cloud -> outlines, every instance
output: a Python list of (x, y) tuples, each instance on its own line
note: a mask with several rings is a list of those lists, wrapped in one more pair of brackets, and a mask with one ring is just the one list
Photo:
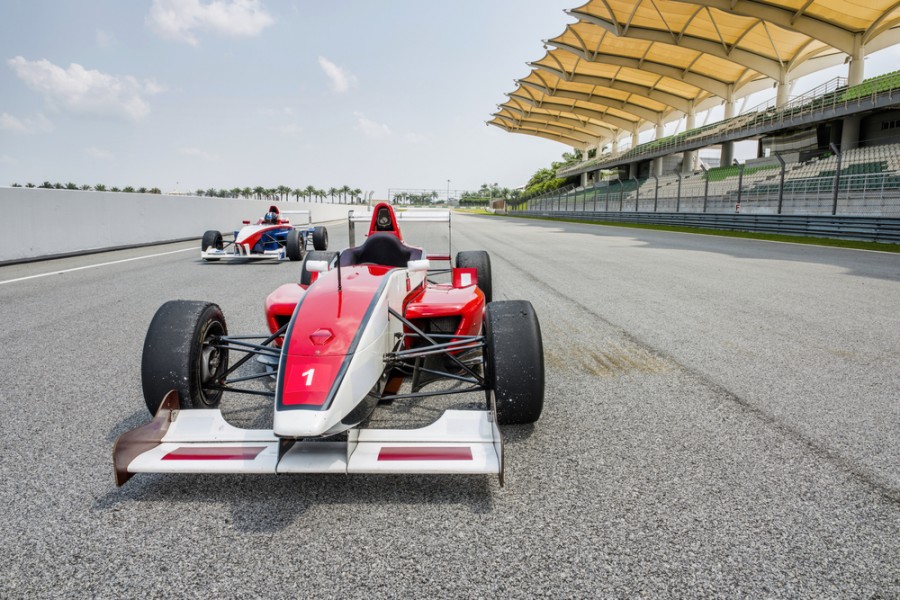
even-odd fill
[(104, 160), (111, 161), (115, 159), (115, 156), (110, 152), (94, 147), (84, 147), (84, 152), (88, 157), (100, 160)]
[(7, 61), (19, 77), (29, 88), (40, 93), (51, 106), (72, 114), (138, 120), (150, 113), (150, 106), (144, 96), (160, 93), (164, 88), (151, 80), (140, 80), (132, 76), (118, 76), (87, 69), (74, 62), (66, 70), (45, 60), (31, 61), (18, 56)]
[(146, 20), (149, 27), (161, 37), (187, 43), (193, 46), (199, 46), (199, 41), (194, 34), (195, 31), (209, 31), (217, 34), (234, 37), (250, 37), (258, 35), (261, 31), (275, 22), (274, 18), (266, 11), (260, 0), (213, 0), (205, 4), (199, 0), (154, 0)]
[(97, 29), (95, 33), (95, 39), (98, 47), (102, 49), (106, 49), (113, 45), (114, 37), (110, 34), (102, 30)]
[(53, 130), (53, 125), (44, 115), (39, 113), (32, 118), (25, 117), (21, 119), (4, 112), (0, 114), (0, 130), (9, 131), (14, 133), (27, 134), (46, 133)]
[(364, 135), (371, 138), (379, 138), (392, 135), (392, 132), (386, 124), (380, 124), (367, 118), (359, 112), (355, 112), (354, 115), (357, 119), (357, 129), (363, 132)]
[(297, 123), (287, 123), (289, 124), (275, 125), (270, 128), (273, 132), (285, 137), (299, 137), (303, 133), (303, 129), (301, 125)]
[(356, 87), (357, 83), (357, 79), (353, 74), (338, 66), (324, 57), (320, 56), (318, 58), (319, 64), (323, 71), (329, 79), (333, 90), (339, 93), (343, 93), (347, 91), (352, 87)]
[(217, 156), (195, 147), (183, 147), (178, 149), (178, 152), (183, 155), (189, 156), (196, 157), (206, 160), (216, 160), (219, 158)]
[(414, 144), (422, 143), (428, 140), (423, 135), (412, 132), (404, 133), (404, 139), (408, 142)]

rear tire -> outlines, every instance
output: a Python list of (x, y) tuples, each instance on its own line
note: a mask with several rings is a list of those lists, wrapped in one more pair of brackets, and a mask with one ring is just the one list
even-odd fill
[[(221, 232), (213, 230), (209, 230), (204, 233), (201, 244), (201, 248), (204, 252), (211, 248), (222, 250), (224, 246)], [(205, 258), (204, 260), (212, 262), (220, 260), (219, 258)]]
[(310, 285), (312, 278), (312, 273), (306, 269), (307, 261), (325, 261), (333, 266), (338, 256), (337, 252), (319, 251), (315, 250), (307, 253), (301, 268), (301, 272), (300, 283), (307, 286)]
[(544, 397), (544, 366), (541, 331), (536, 314), (529, 301), (502, 301), (488, 304), (485, 310), (484, 327), (485, 336), (484, 369), (487, 387), (495, 392), (498, 424), (504, 425), (533, 423), (538, 420), (542, 412)]
[(456, 268), (473, 268), (477, 269), (478, 286), (484, 294), (486, 303), (492, 302), (492, 285), (491, 266), (489, 254), (485, 251), (464, 251), (458, 253), (456, 257)]
[(227, 335), (227, 328), (221, 308), (214, 303), (196, 301), (174, 300), (165, 303), (158, 309), (149, 326), (143, 349), (141, 371), (143, 395), (150, 414), (155, 415), (166, 393), (174, 389), (179, 393), (181, 409), (206, 408), (215, 408), (220, 402), (223, 392), (219, 390), (210, 390), (205, 386), (220, 379), (228, 366), (228, 350), (211, 347), (210, 342), (217, 337)]
[(286, 255), (290, 261), (298, 261), (303, 260), (305, 249), (305, 239), (302, 231), (293, 228), (287, 235), (285, 246)]
[(326, 251), (328, 246), (328, 233), (326, 228), (322, 226), (316, 226), (313, 231), (313, 246), (315, 251)]

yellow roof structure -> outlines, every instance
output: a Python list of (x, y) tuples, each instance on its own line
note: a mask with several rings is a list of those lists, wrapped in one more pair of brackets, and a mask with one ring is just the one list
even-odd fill
[(511, 132), (535, 135), (583, 149), (618, 137), (623, 133), (633, 134), (775, 85), (781, 85), (785, 95), (793, 78), (850, 60), (856, 62), (860, 77), (863, 55), (900, 41), (900, 0), (593, 0), (566, 12), (578, 21), (567, 26), (563, 33), (544, 42), (545, 56), (529, 65), (532, 69), (488, 122)]

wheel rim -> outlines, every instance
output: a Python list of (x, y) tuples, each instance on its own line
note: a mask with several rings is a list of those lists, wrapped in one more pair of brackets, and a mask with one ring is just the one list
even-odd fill
[(212, 342), (225, 334), (224, 325), (218, 321), (210, 321), (200, 335), (201, 345), (200, 361), (198, 366), (199, 372), (199, 392), (200, 400), (205, 404), (210, 405), (215, 404), (221, 394), (221, 390), (209, 390), (207, 386), (217, 381), (226, 367), (225, 362), (226, 354)]

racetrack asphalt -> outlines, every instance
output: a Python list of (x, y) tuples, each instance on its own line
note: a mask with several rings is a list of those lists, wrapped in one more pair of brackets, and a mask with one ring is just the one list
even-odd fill
[[(195, 241), (0, 267), (0, 511), (0, 598), (214, 597), (219, 598), (898, 598), (900, 590), (900, 255), (612, 227), (460, 215), (453, 222), (453, 250), (486, 249), (491, 253), (495, 299), (530, 299), (541, 319), (547, 372), (545, 413), (536, 425), (506, 428), (506, 485), (488, 476), (265, 476), (137, 475), (121, 489), (113, 484), (110, 450), (117, 435), (149, 419), (140, 394), (140, 356), (147, 325), (161, 303), (179, 297), (220, 303), (232, 334), (263, 331), (263, 298), (278, 285), (299, 279), (297, 263), (202, 263)], [(236, 424), (256, 424), (271, 417), (263, 400), (225, 397), (224, 413)], [(330, 225), (331, 248), (345, 247), (348, 235), (341, 225)], [(428, 405), (386, 407), (427, 418)]]

